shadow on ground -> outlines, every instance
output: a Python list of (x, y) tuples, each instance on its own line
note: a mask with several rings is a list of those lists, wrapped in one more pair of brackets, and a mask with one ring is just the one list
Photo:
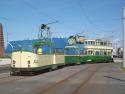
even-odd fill
[(125, 82), (125, 80), (113, 77), (109, 76), (105, 76), (103, 77), (110, 78), (111, 79), (120, 81)]

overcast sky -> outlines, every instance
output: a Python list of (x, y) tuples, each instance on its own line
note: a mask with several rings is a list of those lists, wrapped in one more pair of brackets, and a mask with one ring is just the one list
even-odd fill
[(9, 35), (8, 34), (9, 41), (16, 40), (20, 40), (37, 38), (37, 34), (39, 29), (40, 24), (53, 22), (54, 21), (59, 21), (58, 23), (52, 24), (50, 26), (53, 33), (53, 37), (68, 37), (68, 36), (76, 34), (80, 32), (84, 32), (81, 34), (84, 35), (88, 38), (108, 38), (120, 43), (122, 39), (123, 34), (122, 25), (122, 9), (125, 5), (125, 0), (0, 0), (0, 21), (3, 25), (4, 28), (5, 42), (7, 38), (7, 31)]

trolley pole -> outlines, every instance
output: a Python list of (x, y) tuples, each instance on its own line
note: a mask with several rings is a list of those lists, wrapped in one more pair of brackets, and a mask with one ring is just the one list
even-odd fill
[(123, 68), (125, 68), (125, 7), (123, 7), (123, 46), (124, 44), (123, 53)]

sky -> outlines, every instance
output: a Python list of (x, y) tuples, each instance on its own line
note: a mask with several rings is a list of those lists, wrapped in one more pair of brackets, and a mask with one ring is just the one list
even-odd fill
[(9, 41), (18, 40), (32, 39), (36, 39), (38, 34), (39, 28), (41, 24), (46, 24), (52, 22), (58, 21), (58, 23), (50, 24), (50, 28), (53, 37), (69, 37), (70, 35), (74, 35), (79, 33), (82, 32), (81, 35), (85, 36), (87, 38), (94, 38), (92, 39), (98, 38), (114, 40), (112, 41), (117, 43), (115, 44), (122, 45), (123, 37), (122, 8), (125, 7), (125, 0), (0, 0), (0, 22), (3, 24), (5, 43), (7, 42), (7, 35)]

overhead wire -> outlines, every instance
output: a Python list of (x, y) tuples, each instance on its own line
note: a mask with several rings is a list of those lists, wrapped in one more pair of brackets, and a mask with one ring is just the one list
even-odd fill
[[(84, 8), (79, 0), (77, 0), (77, 4), (80, 9), (82, 14), (84, 15), (90, 25), (91, 23), (92, 27), (93, 25), (97, 32), (98, 31), (102, 31), (107, 32), (105, 30), (94, 25), (96, 24), (94, 23), (93, 22), (88, 15)], [(94, 33), (95, 33), (95, 32), (94, 31)]]
[[(44, 15), (44, 16), (49, 18), (50, 19), (51, 19), (56, 22), (60, 22), (58, 20), (46, 14), (40, 10), (36, 7), (35, 7), (29, 3), (24, 0), (20, 0), (23, 4), (32, 9), (36, 11), (42, 15)], [(80, 29), (72, 27), (69, 27), (69, 28), (74, 30), (75, 29), (80, 30)], [(61, 24), (63, 23), (58, 23)], [(82, 32), (83, 32), (83, 31), (82, 30)], [(81, 32), (80, 31), (80, 33), (81, 33)], [(78, 32), (78, 34), (79, 34), (79, 33)], [(75, 33), (75, 35), (76, 35), (76, 34)]]
[(50, 19), (54, 21), (59, 21), (53, 17), (52, 17), (47, 14), (43, 12), (39, 9), (36, 7), (35, 7), (29, 3), (24, 0), (20, 0), (23, 4), (32, 9), (36, 11), (42, 15), (49, 18)]

